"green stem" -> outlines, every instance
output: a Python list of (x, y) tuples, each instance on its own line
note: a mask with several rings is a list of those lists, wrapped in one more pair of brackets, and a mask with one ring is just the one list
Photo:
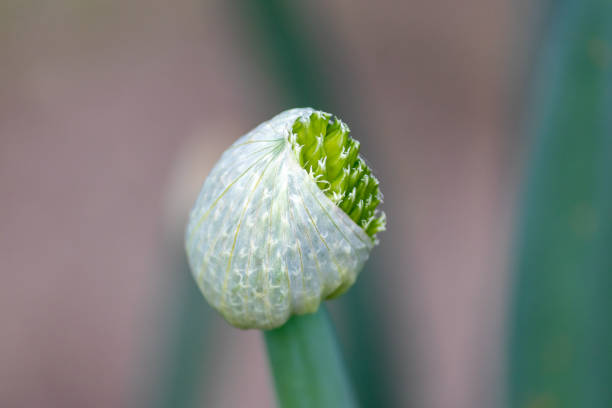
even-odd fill
[(294, 316), (282, 327), (264, 332), (270, 364), (275, 383), (279, 406), (283, 408), (306, 407), (316, 407), (321, 408), (332, 407), (337, 408), (357, 406), (353, 391), (347, 376), (332, 325), (323, 304), (315, 314)]
[[(361, 129), (360, 139), (365, 146), (368, 132), (367, 122), (359, 124), (360, 116), (351, 109), (355, 101), (351, 102), (340, 93), (332, 92), (334, 88), (354, 89), (350, 75), (331, 75), (335, 72), (346, 72), (346, 67), (343, 63), (342, 52), (335, 39), (334, 16), (330, 14), (322, 21), (318, 16), (315, 25), (312, 16), (305, 16), (297, 9), (297, 3), (277, 0), (227, 2), (235, 7), (243, 17), (241, 24), (252, 29), (249, 33), (250, 48), (256, 50), (261, 65), (269, 69), (280, 91), (281, 106), (310, 106), (331, 111), (352, 111), (351, 120), (352, 127)], [(376, 279), (371, 259), (352, 288), (335, 302), (343, 319), (344, 327), (339, 327), (340, 345), (347, 356), (356, 356), (348, 362), (347, 370), (354, 382), (357, 399), (363, 406), (390, 407), (399, 405), (399, 398), (389, 377), (393, 375), (394, 367), (390, 362), (395, 358), (383, 338), (388, 323), (376, 314), (381, 308), (376, 294), (372, 291), (368, 281)], [(314, 26), (320, 31), (320, 26), (328, 27), (331, 34), (327, 41), (327, 51), (316, 45), (310, 33)], [(329, 81), (333, 78), (345, 78), (345, 82)], [(411, 385), (403, 384), (403, 392), (411, 389)], [(370, 136), (370, 144), (374, 143), (375, 136)]]

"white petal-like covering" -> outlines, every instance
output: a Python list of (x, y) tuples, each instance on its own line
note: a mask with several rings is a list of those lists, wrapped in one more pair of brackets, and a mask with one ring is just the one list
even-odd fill
[(371, 238), (323, 193), (305, 170), (300, 167), (287, 139), (293, 123), (298, 117), (310, 115), (314, 110), (306, 108), (286, 111), (263, 123), (236, 141), (222, 156), (206, 180), (190, 216), (186, 234), (186, 248), (193, 275), (208, 302), (233, 325), (242, 328), (270, 329), (284, 324), (291, 315), (316, 312), (322, 300), (339, 295), (352, 285), (373, 247)]

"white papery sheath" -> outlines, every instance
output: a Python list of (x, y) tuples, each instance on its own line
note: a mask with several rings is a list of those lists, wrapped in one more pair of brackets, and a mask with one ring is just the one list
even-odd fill
[(233, 325), (242, 328), (270, 329), (284, 324), (291, 315), (316, 312), (322, 300), (339, 295), (352, 285), (374, 245), (370, 237), (323, 193), (312, 178), (299, 164), (288, 140), (294, 121), (303, 116), (307, 118), (314, 110), (305, 108), (288, 110), (263, 123), (236, 141), (222, 156), (206, 180), (190, 216), (186, 234), (186, 248), (193, 276), (208, 302)]

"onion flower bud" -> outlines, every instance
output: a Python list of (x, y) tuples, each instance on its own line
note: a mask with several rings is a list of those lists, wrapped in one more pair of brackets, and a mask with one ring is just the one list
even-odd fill
[(301, 108), (286, 111), (263, 123), (236, 141), (221, 157), (205, 181), (199, 196), (191, 212), (186, 233), (186, 248), (192, 273), (205, 298), (231, 324), (240, 328), (271, 329), (283, 325), (291, 315), (316, 312), (322, 300), (333, 298), (345, 292), (355, 281), (377, 240), (377, 233), (385, 229), (385, 215), (377, 209), (382, 200), (378, 181), (359, 154), (359, 143), (350, 137), (347, 125), (330, 114), (308, 108)]

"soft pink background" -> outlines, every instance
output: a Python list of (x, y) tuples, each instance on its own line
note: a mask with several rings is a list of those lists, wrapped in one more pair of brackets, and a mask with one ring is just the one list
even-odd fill
[[(219, 0), (140, 1), (62, 0), (51, 2), (5, 0), (0, 7), (0, 405), (4, 407), (118, 407), (130, 400), (141, 364), (143, 339), (153, 334), (159, 305), (156, 298), (171, 281), (159, 267), (163, 232), (179, 225), (203, 177), (220, 152), (241, 133), (272, 115), (280, 97), (275, 81), (254, 59), (255, 54), (234, 8)], [(518, 142), (508, 116), (516, 93), (517, 41), (524, 34), (513, 31), (519, 14), (508, 0), (377, 2), (337, 0), (300, 5), (300, 14), (312, 27), (315, 42), (318, 24), (328, 24), (356, 87), (350, 90), (377, 130), (364, 145), (364, 153), (375, 166), (383, 185), (390, 225), (377, 254), (393, 266), (382, 275), (385, 307), (396, 329), (389, 335), (397, 358), (393, 386), (401, 394), (416, 361), (405, 352), (405, 344), (415, 346), (419, 373), (417, 396), (405, 396), (405, 404), (416, 399), (421, 407), (462, 408), (497, 406), (503, 382), (501, 373), (506, 250), (517, 165), (513, 162)], [(224, 329), (223, 336), (233, 358), (214, 357), (217, 388), (202, 399), (209, 406), (270, 406), (272, 399), (259, 333)], [(198, 168), (197, 177), (186, 180), (184, 168)]]

